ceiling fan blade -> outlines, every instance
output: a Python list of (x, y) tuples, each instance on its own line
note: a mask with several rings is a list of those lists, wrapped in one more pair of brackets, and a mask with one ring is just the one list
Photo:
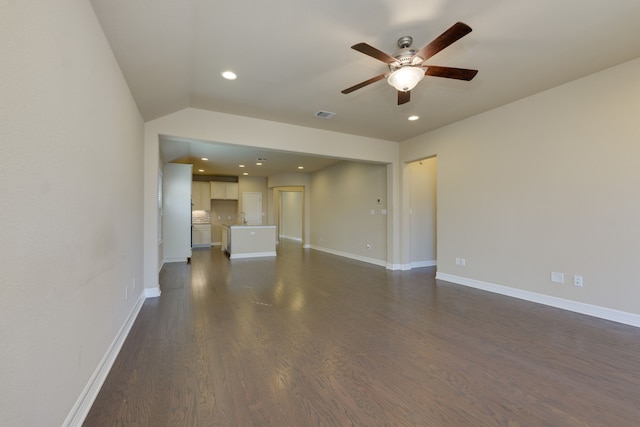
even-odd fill
[(381, 74), (348, 88), (341, 91), (341, 93), (346, 94), (350, 93), (361, 88), (385, 78), (385, 74)]
[(410, 100), (410, 91), (398, 91), (398, 105), (401, 105), (409, 102)]
[(381, 51), (365, 43), (358, 43), (350, 47), (353, 49), (372, 57), (388, 64), (392, 63), (397, 62), (397, 59), (392, 57), (384, 52)]
[(448, 67), (434, 66), (428, 66), (425, 75), (430, 76), (442, 77), (447, 78), (470, 81), (475, 77), (479, 70)]
[(419, 56), (425, 61), (440, 51), (452, 44), (472, 31), (472, 30), (468, 25), (461, 22), (457, 22), (447, 30), (420, 50), (413, 56)]

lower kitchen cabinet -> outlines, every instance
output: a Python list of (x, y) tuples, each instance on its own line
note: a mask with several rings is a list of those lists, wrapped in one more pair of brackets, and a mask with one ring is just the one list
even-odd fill
[(211, 224), (194, 224), (192, 230), (192, 247), (211, 247)]

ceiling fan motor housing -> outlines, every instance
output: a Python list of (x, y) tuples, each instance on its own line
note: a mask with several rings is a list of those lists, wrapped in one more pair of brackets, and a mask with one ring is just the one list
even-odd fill
[(412, 60), (415, 56), (416, 50), (407, 48), (401, 50), (394, 55), (394, 58), (397, 59), (397, 62), (389, 64), (389, 68), (392, 72), (402, 67), (414, 65)]
[(405, 66), (417, 65), (422, 62), (422, 58), (414, 57), (417, 51), (411, 48), (413, 40), (411, 36), (404, 36), (397, 40), (397, 44), (400, 49), (394, 56), (398, 63), (393, 63), (389, 64), (389, 68), (391, 72), (396, 70)]

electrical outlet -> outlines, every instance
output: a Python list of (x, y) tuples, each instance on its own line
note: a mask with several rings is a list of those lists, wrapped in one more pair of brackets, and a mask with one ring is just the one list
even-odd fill
[(557, 283), (564, 283), (564, 274), (559, 272), (552, 272), (551, 275), (551, 281)]
[(466, 266), (466, 260), (463, 258), (461, 258), (460, 261), (460, 266), (464, 266), (462, 267)]
[(371, 245), (372, 244), (366, 244), (366, 247), (370, 252), (372, 247)]
[(461, 259), (458, 257), (456, 257), (455, 260), (455, 264), (459, 266), (460, 264), (461, 266)]
[(574, 286), (579, 287), (583, 287), (583, 276), (575, 275), (573, 277), (573, 282)]

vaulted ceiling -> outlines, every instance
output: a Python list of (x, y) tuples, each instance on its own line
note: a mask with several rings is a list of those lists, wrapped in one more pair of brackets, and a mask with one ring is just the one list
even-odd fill
[[(621, 63), (640, 57), (638, 26), (640, 19), (640, 1), (636, 0), (335, 0), (313, 1), (291, 0), (260, 1), (248, 0), (90, 0), (145, 121), (151, 120), (187, 107), (191, 107), (395, 141), (400, 141)], [(341, 90), (388, 70), (386, 65), (349, 47), (362, 41), (393, 55), (399, 37), (411, 35), (418, 50), (459, 20), (473, 28), (472, 32), (428, 60), (426, 64), (477, 69), (480, 73), (470, 82), (426, 76), (411, 93), (411, 102), (398, 106), (396, 91), (383, 80), (346, 95)], [(223, 70), (233, 70), (239, 77), (231, 82), (220, 77)], [(314, 117), (319, 110), (337, 113), (331, 120)], [(419, 115), (418, 121), (407, 121), (409, 115)]]

